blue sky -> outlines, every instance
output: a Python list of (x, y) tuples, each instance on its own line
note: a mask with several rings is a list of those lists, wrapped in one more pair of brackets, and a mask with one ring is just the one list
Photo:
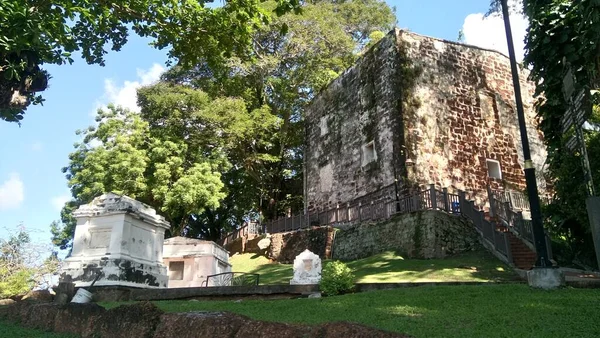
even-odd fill
[[(131, 107), (135, 105), (135, 88), (155, 81), (163, 70), (167, 53), (150, 48), (147, 40), (132, 36), (129, 43), (119, 52), (111, 52), (107, 55), (105, 67), (87, 65), (83, 60), (77, 58), (73, 65), (45, 67), (52, 75), (50, 86), (43, 94), (46, 100), (44, 105), (29, 108), (21, 126), (0, 121), (0, 238), (6, 238), (7, 228), (13, 230), (21, 223), (32, 232), (35, 241), (46, 242), (50, 240), (49, 224), (60, 217), (60, 208), (69, 196), (66, 179), (60, 169), (68, 164), (68, 155), (73, 149), (73, 143), (79, 140), (74, 131), (88, 127), (93, 121), (93, 114), (98, 107), (113, 102)], [(459, 30), (464, 29), (466, 42), (491, 48), (505, 49), (502, 24), (499, 18), (483, 19), (481, 14), (487, 11), (490, 0), (388, 0), (389, 5), (396, 7), (398, 26), (422, 34), (452, 40), (457, 40)], [(521, 17), (513, 20), (516, 42), (522, 41), (525, 23)]]

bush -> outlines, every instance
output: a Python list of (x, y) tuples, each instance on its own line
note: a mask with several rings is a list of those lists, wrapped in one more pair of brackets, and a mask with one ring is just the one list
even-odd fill
[(341, 294), (349, 292), (353, 289), (355, 276), (353, 274), (351, 269), (345, 264), (339, 261), (334, 261), (326, 264), (322, 272), (322, 277), (320, 283), (320, 289), (323, 294), (329, 296)]
[[(0, 298), (4, 298), (24, 294), (34, 288), (46, 288), (50, 286), (49, 284), (51, 276), (57, 273), (59, 262), (55, 252), (54, 254), (49, 247), (32, 243), (29, 234), (23, 226), (14, 234), (10, 229), (6, 229), (8, 233), (8, 238), (0, 238)], [(42, 256), (49, 253), (50, 257), (44, 260)]]

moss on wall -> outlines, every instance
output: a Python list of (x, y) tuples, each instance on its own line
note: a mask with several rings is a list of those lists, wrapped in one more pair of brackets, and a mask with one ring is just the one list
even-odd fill
[(340, 229), (336, 234), (333, 251), (333, 258), (346, 261), (359, 259), (387, 251), (396, 251), (408, 258), (443, 258), (447, 256), (473, 250), (479, 248), (478, 236), (472, 226), (466, 223), (462, 218), (437, 211), (422, 211), (397, 215), (388, 220), (379, 222), (364, 223)]

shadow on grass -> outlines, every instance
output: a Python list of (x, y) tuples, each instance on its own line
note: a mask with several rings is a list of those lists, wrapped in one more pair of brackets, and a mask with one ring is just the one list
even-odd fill
[[(353, 269), (357, 282), (366, 283), (430, 282), (487, 282), (516, 281), (520, 278), (507, 266), (486, 251), (476, 251), (441, 259), (405, 259), (394, 252), (390, 251), (362, 259), (346, 263)], [(271, 261), (260, 255), (245, 254), (233, 256), (230, 261), (235, 272), (260, 273), (260, 284), (288, 284), (293, 274), (291, 264), (282, 264)], [(324, 261), (322, 265), (327, 266), (329, 261)]]
[(497, 259), (486, 251), (478, 251), (466, 253), (442, 259), (405, 259), (391, 251), (372, 256), (364, 259), (348, 262), (348, 266), (354, 269), (356, 277), (359, 282), (434, 281), (438, 282), (447, 281), (514, 281), (519, 279), (512, 269)]
[(596, 290), (584, 289), (563, 289), (549, 292), (531, 289), (525, 285), (509, 285), (445, 286), (406, 288), (368, 292), (316, 299), (304, 299), (269, 301), (257, 301), (251, 300), (239, 302), (224, 301), (212, 302), (156, 302), (165, 311), (230, 311), (261, 320), (313, 324), (335, 321), (351, 321), (386, 330), (404, 333), (418, 337), (595, 337), (600, 329), (600, 323), (592, 318), (600, 317), (599, 295)]

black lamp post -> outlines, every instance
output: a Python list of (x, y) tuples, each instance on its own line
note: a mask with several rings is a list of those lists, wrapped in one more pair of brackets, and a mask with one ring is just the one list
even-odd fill
[(524, 167), (527, 189), (527, 193), (530, 204), (533, 232), (537, 257), (535, 267), (549, 268), (553, 267), (552, 263), (549, 258), (545, 237), (542, 220), (541, 210), (534, 167), (531, 158), (530, 150), (520, 89), (519, 77), (514, 48), (508, 10), (507, 0), (500, 0), (501, 4), (507, 40), (510, 61), (514, 88), (517, 111), (524, 158), (525, 160)]

